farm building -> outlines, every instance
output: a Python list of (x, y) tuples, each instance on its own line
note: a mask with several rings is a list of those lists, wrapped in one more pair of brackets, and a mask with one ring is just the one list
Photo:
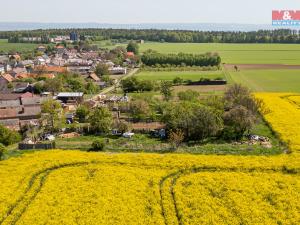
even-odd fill
[(67, 104), (67, 103), (74, 104), (79, 104), (83, 102), (84, 98), (83, 99), (84, 93), (80, 92), (62, 92), (57, 95), (57, 100), (59, 100), (64, 103)]

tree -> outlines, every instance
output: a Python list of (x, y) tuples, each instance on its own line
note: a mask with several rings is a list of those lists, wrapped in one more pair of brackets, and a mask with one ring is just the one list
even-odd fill
[(264, 110), (264, 106), (261, 101), (257, 100), (252, 96), (251, 92), (248, 88), (243, 86), (239, 84), (234, 84), (228, 88), (224, 95), (225, 108), (225, 112), (223, 116), (225, 127), (223, 134), (224, 139), (233, 139), (237, 140), (242, 138), (245, 132), (249, 132), (257, 120), (257, 116), (260, 110)]
[(257, 103), (255, 99), (252, 95), (250, 90), (246, 87), (245, 87), (240, 84), (234, 84), (228, 88), (224, 95), (225, 104), (225, 108), (230, 109), (236, 106), (243, 106), (247, 108), (249, 110), (254, 113), (257, 113), (259, 109), (258, 108)]
[(147, 119), (151, 113), (151, 110), (149, 105), (148, 102), (147, 102), (143, 100), (134, 100), (136, 101), (131, 101), (129, 107), (130, 113), (132, 117), (135, 121), (141, 121)]
[(190, 132), (190, 138), (193, 140), (203, 140), (210, 137), (214, 137), (222, 130), (223, 126), (223, 122), (221, 117), (216, 111), (209, 107), (199, 105), (199, 106), (195, 108), (195, 110), (191, 119), (193, 124), (192, 129), (188, 132)]
[(136, 90), (142, 92), (147, 91), (151, 91), (155, 89), (156, 89), (157, 86), (155, 82), (150, 80), (143, 80), (139, 81), (138, 79), (137, 88), (139, 90)]
[(252, 112), (243, 106), (235, 106), (235, 107), (226, 112), (225, 113), (223, 117), (224, 118), (224, 122), (225, 128), (224, 127), (223, 135), (224, 139), (231, 139), (238, 140), (242, 138), (245, 133), (245, 132), (249, 132), (255, 123), (255, 119), (256, 119)]
[(34, 93), (37, 94), (41, 94), (44, 90), (44, 85), (42, 83), (38, 82), (34, 84)]
[(112, 115), (108, 109), (103, 107), (98, 107), (100, 108), (96, 108), (91, 114), (89, 119), (92, 129), (97, 133), (108, 133), (112, 126), (113, 121), (112, 116)]
[(163, 95), (164, 99), (164, 100), (168, 101), (171, 100), (172, 96), (172, 90), (173, 92), (172, 83), (168, 81), (162, 81), (161, 84), (161, 94)]
[(59, 92), (63, 90), (64, 83), (63, 79), (59, 76), (52, 79), (47, 79), (45, 82), (44, 86), (44, 90), (47, 91), (52, 92), (52, 94)]
[(153, 52), (147, 52), (142, 55), (141, 59), (144, 64), (148, 66), (166, 65), (168, 64), (174, 66), (214, 66), (218, 67), (221, 63), (221, 59), (219, 55), (215, 54), (207, 53), (209, 54), (201, 54), (197, 55), (180, 53), (176, 54), (165, 54)]
[(95, 73), (97, 76), (109, 75), (110, 74), (109, 71), (109, 67), (108, 65), (103, 63), (100, 63), (96, 66)]
[(187, 141), (191, 140), (200, 141), (206, 138), (216, 136), (223, 126), (222, 119), (214, 110), (208, 107), (199, 104), (188, 102), (181, 102), (179, 103), (172, 103), (165, 107), (162, 118), (162, 122), (166, 124), (168, 130), (181, 130), (184, 134), (185, 140)]
[(85, 88), (85, 93), (90, 94), (95, 94), (99, 92), (99, 86), (98, 86), (93, 82), (90, 81), (86, 83)]
[(51, 132), (57, 131), (65, 122), (63, 114), (63, 110), (60, 103), (58, 101), (51, 99), (47, 100), (42, 103), (42, 113), (44, 114), (42, 117), (42, 118), (46, 123), (45, 127), (47, 128), (45, 129)]
[(78, 76), (75, 75), (71, 76), (67, 76), (67, 79), (64, 81), (67, 83), (68, 87), (71, 91), (84, 92), (85, 90), (85, 82), (82, 76)]
[(132, 52), (137, 55), (139, 54), (139, 46), (136, 42), (132, 41), (131, 40), (127, 46), (127, 52)]
[(134, 92), (138, 92), (151, 91), (156, 89), (157, 87), (157, 83), (153, 81), (149, 80), (140, 80), (136, 77), (135, 76), (128, 78), (121, 81), (121, 86), (123, 90), (125, 93)]
[(10, 130), (2, 125), (0, 125), (0, 143), (6, 146), (16, 143), (18, 143), (21, 139), (21, 137), (19, 133), (15, 131)]
[(124, 133), (128, 132), (129, 131), (129, 127), (128, 123), (123, 122), (119, 122), (117, 125), (117, 128), (119, 132), (123, 134)]
[(169, 141), (175, 150), (176, 149), (181, 145), (181, 144), (184, 140), (184, 133), (180, 130), (172, 131), (172, 129), (169, 133)]
[(132, 77), (122, 80), (121, 81), (121, 86), (124, 92), (125, 93), (134, 92), (138, 90), (139, 88), (139, 79), (138, 81), (137, 77), (133, 76)]
[(90, 111), (88, 107), (84, 105), (80, 105), (76, 110), (76, 117), (80, 123), (82, 123), (86, 122), (87, 119), (90, 112)]

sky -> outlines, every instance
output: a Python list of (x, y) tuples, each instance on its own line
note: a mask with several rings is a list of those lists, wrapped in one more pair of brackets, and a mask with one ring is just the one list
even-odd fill
[(39, 0), (13, 0), (15, 1), (0, 0), (0, 22), (44, 22), (49, 23), (53, 22), (64, 23), (84, 23), (88, 22), (120, 24), (159, 23), (231, 23), (254, 24), (267, 24), (271, 23), (271, 11), (274, 9), (281, 9), (300, 10), (300, 0), (47, 0), (43, 1)]

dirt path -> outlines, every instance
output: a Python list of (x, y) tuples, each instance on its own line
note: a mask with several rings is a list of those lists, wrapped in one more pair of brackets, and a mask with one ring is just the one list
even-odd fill
[(116, 84), (111, 87), (108, 88), (102, 91), (100, 94), (106, 94), (112, 91), (112, 89), (113, 91), (115, 87), (118, 87), (121, 81), (130, 77), (137, 73), (139, 69), (137, 68), (134, 69), (127, 74), (121, 77), (122, 78), (118, 80)]

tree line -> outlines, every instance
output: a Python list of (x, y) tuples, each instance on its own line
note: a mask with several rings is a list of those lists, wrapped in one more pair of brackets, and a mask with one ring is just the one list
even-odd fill
[(160, 65), (172, 65), (191, 66), (219, 66), (221, 62), (221, 57), (217, 54), (208, 53), (204, 54), (186, 54), (182, 53), (176, 54), (163, 54), (151, 51), (147, 51), (141, 58), (142, 62), (147, 66)]
[(271, 30), (262, 30), (246, 32), (238, 31), (197, 31), (175, 30), (142, 29), (50, 29), (46, 30), (18, 31), (4, 31), (0, 32), (0, 39), (20, 40), (20, 37), (43, 37), (43, 40), (47, 40), (48, 37), (53, 37), (59, 35), (69, 35), (70, 32), (76, 32), (83, 36), (95, 38), (97, 40), (107, 40), (111, 39), (124, 40), (140, 40), (160, 42), (187, 43), (300, 43), (300, 36), (298, 30), (283, 29)]

